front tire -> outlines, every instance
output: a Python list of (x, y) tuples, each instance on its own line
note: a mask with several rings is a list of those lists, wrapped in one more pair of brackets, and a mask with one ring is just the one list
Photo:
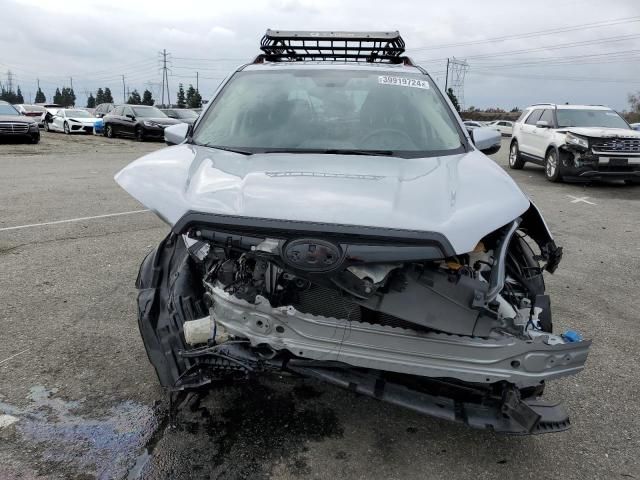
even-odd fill
[(115, 133), (112, 126), (110, 124), (105, 126), (105, 133), (107, 137), (112, 139), (115, 138)]
[(32, 136), (30, 140), (30, 143), (33, 144), (38, 144), (40, 140), (40, 135), (38, 134), (39, 135)]
[(63, 129), (65, 134), (70, 135), (71, 132), (69, 126), (67, 122), (64, 122)]
[(139, 142), (144, 142), (145, 140), (144, 132), (142, 128), (141, 127), (137, 127), (135, 131), (135, 139)]
[(509, 158), (509, 168), (517, 170), (524, 168), (525, 162), (522, 158), (519, 152), (518, 144), (516, 140), (513, 140), (510, 147)]
[(563, 179), (560, 173), (560, 167), (561, 167), (559, 159), (558, 154), (555, 149), (550, 149), (547, 153), (545, 159), (545, 176), (549, 181), (554, 182), (559, 182)]
[(182, 357), (177, 353), (188, 348), (184, 341), (183, 322), (204, 317), (209, 313), (207, 307), (202, 301), (204, 294), (201, 278), (181, 236), (171, 233), (142, 262), (136, 283), (138, 291), (138, 318), (139, 328), (148, 357), (155, 369), (161, 385), (165, 387), (173, 387), (178, 379), (196, 362), (191, 359)]

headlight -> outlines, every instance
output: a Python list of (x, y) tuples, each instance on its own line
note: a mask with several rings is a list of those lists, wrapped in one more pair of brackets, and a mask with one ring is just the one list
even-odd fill
[(589, 148), (588, 140), (582, 137), (575, 135), (571, 133), (567, 133), (566, 136), (566, 140), (565, 138), (567, 144), (574, 145), (587, 149)]
[(38, 126), (37, 123), (30, 123), (29, 126), (29, 130), (33, 130), (34, 131), (38, 130)]
[(158, 124), (154, 123), (156, 122), (148, 121), (143, 121), (143, 124), (148, 127), (158, 127)]

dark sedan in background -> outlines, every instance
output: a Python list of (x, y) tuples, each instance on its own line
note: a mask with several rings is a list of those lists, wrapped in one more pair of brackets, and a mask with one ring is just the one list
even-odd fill
[(0, 139), (5, 140), (22, 140), (31, 143), (38, 143), (40, 139), (40, 135), (37, 121), (32, 118), (20, 114), (16, 108), (4, 101), (0, 101)]
[(152, 106), (128, 105), (120, 105), (115, 108), (108, 114), (103, 117), (104, 125), (104, 133), (107, 137), (112, 138), (119, 136), (133, 137), (139, 141), (143, 141), (147, 139), (154, 139), (163, 140), (164, 136), (164, 128), (168, 126), (177, 124), (183, 122), (168, 117), (167, 115), (157, 108)]
[(161, 111), (171, 118), (178, 120), (183, 123), (193, 125), (198, 118), (199, 114), (194, 111), (190, 109), (182, 108), (173, 108), (169, 109), (161, 109)]

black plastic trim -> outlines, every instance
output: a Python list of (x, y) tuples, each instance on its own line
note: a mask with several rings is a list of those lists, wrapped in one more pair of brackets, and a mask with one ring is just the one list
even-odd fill
[(290, 238), (294, 236), (313, 235), (323, 237), (339, 237), (344, 240), (371, 241), (386, 243), (436, 246), (442, 253), (443, 257), (455, 256), (456, 252), (446, 237), (440, 233), (435, 232), (337, 224), (235, 216), (190, 211), (180, 218), (173, 227), (173, 232), (177, 234), (185, 234), (191, 227), (204, 226), (234, 233), (250, 233), (254, 235), (262, 233), (278, 237)]

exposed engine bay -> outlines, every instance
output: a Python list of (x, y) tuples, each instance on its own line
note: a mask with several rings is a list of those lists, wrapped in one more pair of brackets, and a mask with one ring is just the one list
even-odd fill
[[(396, 238), (340, 232), (302, 232), (303, 228), (244, 228), (193, 218), (178, 227), (143, 264), (138, 281), (141, 330), (152, 362), (164, 386), (178, 389), (197, 388), (228, 376), (243, 377), (275, 370), (313, 377), (434, 416), (507, 433), (538, 433), (565, 430), (570, 424), (563, 407), (539, 399), (547, 380), (577, 373), (584, 367), (590, 343), (571, 330), (562, 335), (552, 333), (551, 303), (545, 292), (543, 271), (554, 271), (562, 255), (534, 206), (526, 214), (483, 238), (470, 253), (447, 256), (448, 248), (436, 238)], [(165, 306), (160, 285), (165, 274), (171, 284)], [(170, 321), (164, 326), (162, 310), (166, 308)]]

